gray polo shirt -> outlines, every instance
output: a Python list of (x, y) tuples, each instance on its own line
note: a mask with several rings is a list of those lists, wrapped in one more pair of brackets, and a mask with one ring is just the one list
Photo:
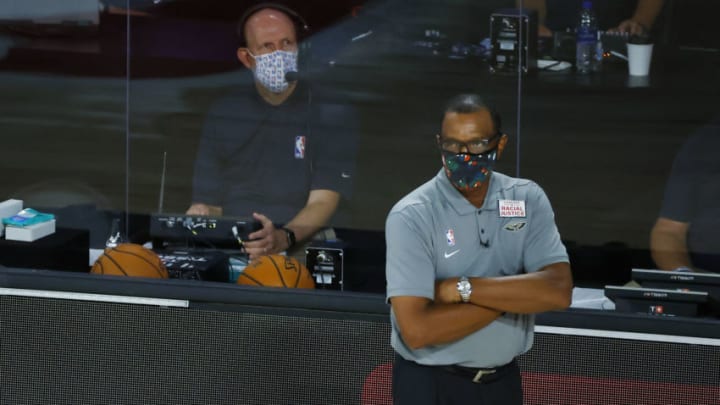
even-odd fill
[[(434, 280), (460, 276), (477, 277), (493, 277), (535, 272), (549, 264), (570, 261), (554, 221), (554, 215), (547, 196), (536, 183), (525, 179), (517, 179), (495, 172), (491, 176), (488, 192), (482, 209), (475, 208), (451, 184), (441, 169), (435, 177), (399, 201), (389, 213), (386, 223), (387, 260), (386, 267), (388, 299), (397, 296), (416, 296), (434, 299)], [(471, 367), (492, 367), (505, 364), (532, 346), (534, 319), (533, 315), (506, 314), (480, 330), (452, 343), (412, 350), (401, 339), (395, 317), (391, 310), (392, 333), (391, 345), (403, 358), (423, 364), (458, 364)]]

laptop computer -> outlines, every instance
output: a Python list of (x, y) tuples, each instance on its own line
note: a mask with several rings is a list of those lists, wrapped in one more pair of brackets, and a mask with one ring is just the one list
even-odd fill
[(643, 287), (677, 290), (685, 290), (707, 292), (713, 300), (720, 302), (720, 274), (712, 273), (686, 272), (677, 272), (652, 269), (632, 269), (632, 279), (638, 283)]
[(711, 301), (707, 292), (651, 288), (618, 286), (607, 285), (604, 290), (606, 296), (615, 303), (616, 311), (664, 316), (685, 316), (692, 317), (708, 314)]

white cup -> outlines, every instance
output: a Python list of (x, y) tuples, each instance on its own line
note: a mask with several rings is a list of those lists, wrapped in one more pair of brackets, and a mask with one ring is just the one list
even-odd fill
[(629, 75), (634, 76), (647, 76), (649, 73), (650, 64), (652, 56), (653, 44), (635, 44), (627, 43), (628, 57)]

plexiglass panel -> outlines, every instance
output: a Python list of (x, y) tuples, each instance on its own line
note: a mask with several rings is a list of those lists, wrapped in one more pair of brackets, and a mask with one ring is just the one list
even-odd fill
[[(718, 32), (707, 16), (716, 15), (717, 6), (703, 1), (683, 2), (664, 1), (632, 2), (592, 1), (599, 32), (599, 61), (594, 61), (591, 71), (583, 74), (571, 67), (575, 60), (576, 28), (579, 24), (580, 2), (547, 2), (542, 10), (539, 44), (541, 63), (548, 66), (522, 82), (521, 117), (523, 148), (519, 164), (522, 175), (538, 181), (545, 189), (553, 202), (559, 228), (570, 249), (577, 282), (599, 285), (628, 282), (631, 268), (661, 267), (669, 270), (681, 266), (682, 250), (690, 249), (692, 253), (713, 253), (717, 267), (718, 245), (707, 242), (717, 221), (717, 185), (720, 181), (717, 166), (698, 149), (686, 158), (685, 171), (677, 182), (687, 185), (664, 194), (670, 177), (677, 173), (672, 164), (688, 140), (704, 126), (706, 148), (712, 148), (719, 136), (717, 122), (711, 123), (718, 112)], [(627, 59), (634, 47), (647, 47), (651, 44), (648, 75), (632, 69)], [(668, 229), (650, 236), (659, 217), (672, 220), (677, 232)], [(537, 9), (544, 1), (525, 1), (525, 5)], [(703, 39), (689, 33), (700, 29), (706, 32)], [(689, 245), (685, 241), (688, 223), (693, 223), (687, 236)], [(684, 241), (677, 244), (669, 242), (666, 238)]]
[[(713, 1), (593, 1), (600, 35), (599, 57), (586, 75), (575, 69), (579, 1), (407, 1), (401, 0), (291, 1), (282, 3), (292, 27), (300, 34), (296, 44), (246, 43), (237, 21), (256, 3), (251, 1), (121, 0), (58, 2), (38, 0), (31, 2), (0, 1), (0, 69), (3, 133), (3, 199), (23, 199), (26, 206), (55, 213), (59, 228), (87, 229), (93, 247), (104, 247), (113, 219), (119, 219), (124, 237), (139, 244), (151, 241), (153, 214), (185, 214), (196, 202), (224, 209), (206, 212), (218, 217), (248, 217), (260, 211), (278, 226), (292, 222), (308, 201), (310, 189), (339, 191), (339, 206), (325, 223), (338, 230), (366, 231), (381, 244), (385, 218), (395, 202), (439, 172), (442, 163), (436, 142), (446, 102), (459, 93), (479, 93), (496, 106), (509, 141), (496, 170), (533, 180), (542, 186), (552, 202), (560, 232), (571, 252), (577, 281), (598, 285), (628, 280), (630, 267), (682, 267), (679, 261), (660, 257), (675, 250), (652, 233), (659, 217), (683, 228), (692, 266), (712, 270), (720, 251), (713, 233), (717, 220), (717, 180), (712, 151), (717, 134), (720, 46)], [(648, 75), (629, 75), (627, 43), (644, 39), (622, 31), (644, 29), (653, 45)], [(265, 69), (269, 87), (290, 83), (294, 90), (275, 107), (259, 91), (251, 68), (261, 62), (287, 66), (279, 76)], [(297, 66), (291, 59), (269, 60), (263, 56), (285, 45), (298, 50)], [(675, 159), (703, 161), (700, 169), (673, 170)], [(661, 253), (653, 256), (651, 249), (658, 240)], [(688, 203), (677, 196), (686, 194), (695, 198)]]
[(105, 9), (98, 1), (84, 0), (61, 2), (36, 0), (29, 2), (0, 1), (0, 79), (2, 83), (2, 130), (3, 162), (2, 191), (3, 199), (22, 199), (25, 207), (55, 214), (58, 228), (76, 228), (89, 230), (96, 242), (107, 238), (109, 214), (126, 212), (126, 178), (127, 102), (126, 55), (124, 31), (127, 15)]
[[(130, 202), (133, 212), (184, 214), (195, 202), (222, 208), (223, 216), (248, 217), (254, 212), (264, 213), (278, 226), (293, 220), (306, 204), (310, 189), (340, 190), (341, 204), (327, 224), (333, 227), (375, 231), (381, 238), (387, 213), (395, 202), (438, 172), (442, 165), (436, 141), (445, 105), (453, 95), (477, 92), (496, 104), (510, 141), (499, 169), (511, 175), (516, 172), (518, 72), (513, 70), (490, 72), (489, 18), (496, 9), (512, 7), (505, 2), (448, 2), (366, 1), (353, 0), (338, 2), (283, 2), (300, 37), (295, 90), (277, 106), (272, 106), (258, 89), (253, 73), (243, 62), (256, 66), (265, 50), (250, 47), (250, 55), (244, 54), (244, 38), (237, 32), (238, 21), (254, 2), (167, 2), (145, 10), (151, 15), (131, 19), (130, 144)], [(315, 175), (297, 176), (303, 169), (312, 154)]]

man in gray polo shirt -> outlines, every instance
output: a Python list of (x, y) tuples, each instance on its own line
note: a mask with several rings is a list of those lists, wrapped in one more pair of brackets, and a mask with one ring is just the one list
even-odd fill
[(532, 181), (513, 178), (493, 171), (494, 164), (502, 154), (509, 137), (500, 131), (500, 116), (477, 95), (461, 95), (450, 101), (444, 115), (441, 134), (436, 135), (444, 166), (435, 177), (405, 197), (393, 207), (386, 221), (387, 260), (387, 297), (391, 305), (392, 347), (397, 351), (393, 369), (393, 395), (395, 404), (522, 404), (521, 376), (515, 358), (532, 346), (534, 313), (567, 308), (571, 302), (572, 280), (568, 257), (555, 224), (553, 211), (543, 190)]

